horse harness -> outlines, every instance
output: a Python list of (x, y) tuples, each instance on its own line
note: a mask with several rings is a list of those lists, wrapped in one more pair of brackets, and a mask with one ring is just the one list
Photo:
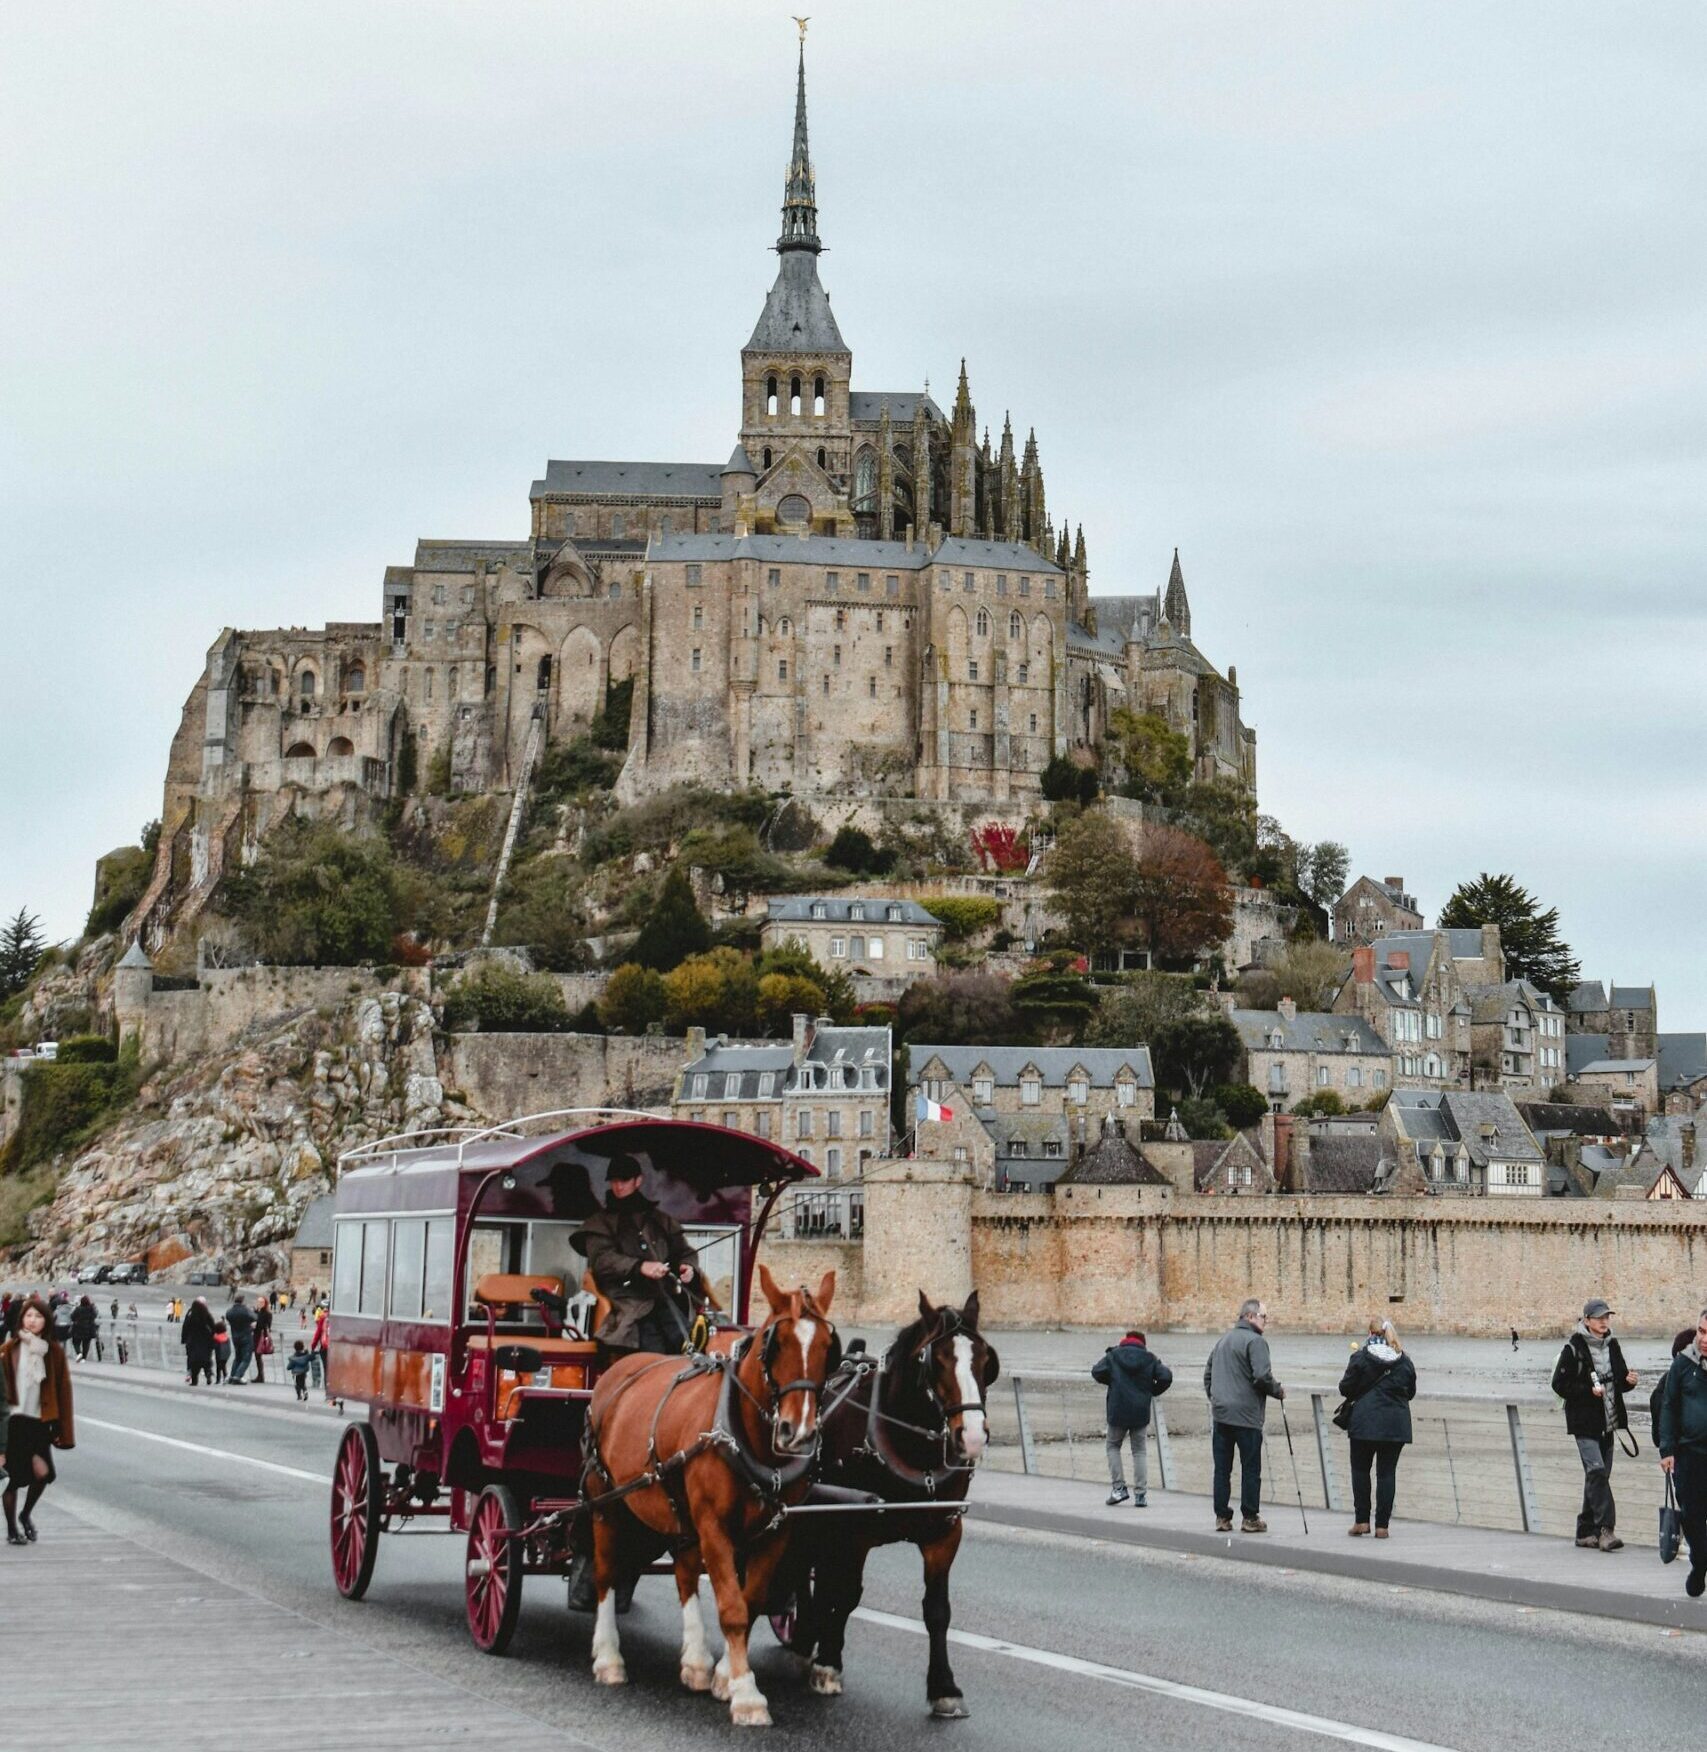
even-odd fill
[[(956, 1312), (947, 1309), (942, 1329), (926, 1340), (917, 1353), (918, 1385), (943, 1420), (939, 1429), (912, 1423), (881, 1409), (883, 1383), (895, 1354), (893, 1350), (875, 1364), (864, 1358), (851, 1365), (855, 1378), (835, 1404), (854, 1390), (865, 1373), (873, 1375), (864, 1440), (856, 1455), (875, 1459), (901, 1481), (934, 1497), (941, 1486), (956, 1474), (969, 1474), (975, 1469), (972, 1463), (956, 1463), (947, 1458), (952, 1416), (970, 1411), (986, 1412), (984, 1397), (969, 1401), (942, 1402), (937, 1392), (930, 1365), (931, 1355), (943, 1341), (968, 1334)], [(887, 1432), (890, 1428), (917, 1435), (941, 1448), (942, 1462), (928, 1470), (917, 1469), (898, 1454)]]

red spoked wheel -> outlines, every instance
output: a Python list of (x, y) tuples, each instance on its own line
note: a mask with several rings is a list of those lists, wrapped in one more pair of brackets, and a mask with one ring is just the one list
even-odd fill
[(468, 1536), (465, 1586), (468, 1623), (473, 1641), (483, 1652), (500, 1656), (506, 1651), (517, 1625), (521, 1601), (524, 1551), (520, 1533), (522, 1519), (515, 1495), (504, 1485), (490, 1484), (481, 1492), (471, 1517)]
[(330, 1519), (332, 1565), (335, 1584), (345, 1599), (360, 1600), (368, 1589), (375, 1565), (382, 1513), (384, 1486), (376, 1440), (369, 1424), (353, 1423), (346, 1427), (335, 1460)]

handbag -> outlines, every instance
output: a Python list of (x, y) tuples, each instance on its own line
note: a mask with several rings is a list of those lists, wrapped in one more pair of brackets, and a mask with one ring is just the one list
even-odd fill
[(1677, 1504), (1673, 1476), (1668, 1472), (1665, 1476), (1665, 1502), (1659, 1507), (1659, 1554), (1663, 1564), (1672, 1564), (1679, 1552), (1682, 1532), (1680, 1511)]
[(264, 1332), (260, 1337), (256, 1346), (257, 1355), (269, 1356), (274, 1354), (274, 1343), (270, 1332)]
[(1354, 1402), (1351, 1398), (1342, 1398), (1332, 1415), (1332, 1423), (1343, 1431), (1349, 1432)]

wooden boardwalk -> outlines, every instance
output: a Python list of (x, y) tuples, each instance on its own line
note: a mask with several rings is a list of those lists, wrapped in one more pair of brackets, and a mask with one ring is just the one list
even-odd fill
[(0, 1745), (49, 1752), (342, 1752), (420, 1752), (423, 1747), (452, 1746), (474, 1752), (563, 1752), (568, 1736), (420, 1669), (124, 1539), (84, 1524), (54, 1505), (51, 1494), (37, 1513), (43, 1542), (28, 1551), (0, 1548), (0, 1595), (6, 1652), (0, 1668)]

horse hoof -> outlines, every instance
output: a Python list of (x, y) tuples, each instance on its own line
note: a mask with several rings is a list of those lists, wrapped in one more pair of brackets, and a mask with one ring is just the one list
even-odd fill
[(713, 1670), (710, 1692), (717, 1701), (726, 1702), (730, 1701), (730, 1679), (726, 1662), (720, 1659)]
[(594, 1664), (593, 1672), (594, 1682), (601, 1685), (620, 1686), (627, 1682), (626, 1665), (621, 1659)]
[(767, 1727), (772, 1725), (772, 1718), (765, 1701), (731, 1704), (731, 1716), (733, 1725), (740, 1727)]
[(842, 1677), (840, 1670), (829, 1666), (814, 1664), (811, 1669), (810, 1678), (810, 1688), (814, 1693), (826, 1696), (841, 1695), (843, 1691)]
[(962, 1696), (957, 1695), (935, 1698), (931, 1700), (931, 1715), (938, 1719), (966, 1719), (969, 1715), (969, 1711)]
[(680, 1681), (684, 1688), (694, 1693), (706, 1693), (714, 1689), (713, 1669), (710, 1665), (694, 1666), (684, 1664), (680, 1669)]

